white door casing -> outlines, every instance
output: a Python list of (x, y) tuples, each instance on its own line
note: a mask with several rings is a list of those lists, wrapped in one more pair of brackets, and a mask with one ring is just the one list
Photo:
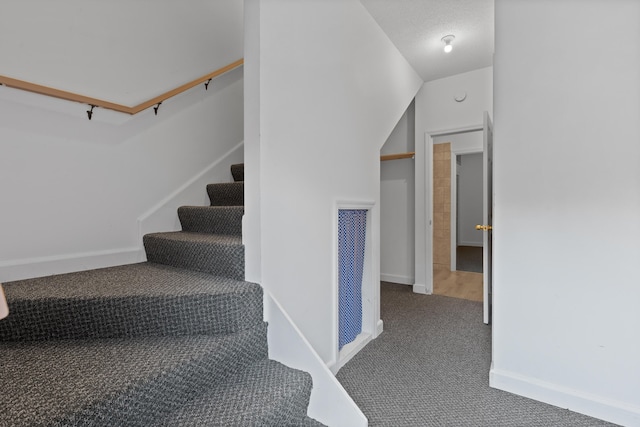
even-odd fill
[(483, 224), (486, 228), (483, 232), (483, 315), (485, 324), (491, 324), (492, 296), (492, 225), (493, 203), (493, 127), (489, 113), (485, 111), (483, 125)]
[(433, 229), (432, 225), (433, 209), (433, 142), (436, 137), (461, 133), (479, 131), (483, 129), (483, 125), (477, 124), (451, 129), (428, 131), (424, 133), (424, 144), (416, 143), (415, 150), (415, 283), (412, 290), (416, 293), (433, 294)]

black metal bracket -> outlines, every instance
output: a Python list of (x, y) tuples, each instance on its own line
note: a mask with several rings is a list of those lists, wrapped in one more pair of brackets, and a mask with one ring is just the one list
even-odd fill
[(158, 111), (158, 110), (160, 106), (162, 103), (163, 102), (159, 102), (155, 107), (152, 108), (154, 108), (154, 112), (157, 117)]
[(206, 82), (204, 83), (205, 87), (205, 90), (208, 90), (209, 83), (213, 80), (211, 78)]
[(91, 109), (86, 111), (88, 116), (89, 121), (90, 120), (92, 119), (93, 111), (96, 106), (97, 105), (89, 104), (91, 108)]

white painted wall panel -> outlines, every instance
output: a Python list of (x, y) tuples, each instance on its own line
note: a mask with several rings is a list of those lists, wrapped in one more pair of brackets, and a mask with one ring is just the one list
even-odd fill
[(492, 385), (625, 425), (640, 425), (640, 342), (637, 331), (640, 324), (640, 272), (637, 267), (640, 256), (640, 121), (640, 3), (630, 0), (552, 1), (500, 0), (496, 2), (495, 106), (494, 312)]
[[(421, 80), (358, 1), (294, 0), (267, 0), (260, 3), (260, 140), (246, 141), (247, 149), (253, 150), (250, 145), (260, 144), (260, 181), (261, 283), (272, 292), (325, 362), (335, 364), (337, 352), (335, 249), (336, 202), (357, 201), (374, 202), (371, 220), (374, 271), (379, 271), (379, 227), (380, 149), (421, 85)], [(373, 294), (372, 307), (377, 307), (379, 295)], [(371, 283), (379, 281), (377, 272)]]

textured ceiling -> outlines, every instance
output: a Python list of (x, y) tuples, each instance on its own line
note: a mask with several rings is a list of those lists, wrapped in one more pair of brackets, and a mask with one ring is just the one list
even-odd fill
[[(424, 80), (428, 81), (486, 67), (492, 65), (494, 46), (494, 0), (361, 0), (362, 3), (399, 50)], [(452, 52), (448, 53), (443, 52), (444, 44), (440, 38), (450, 34), (455, 35)]]

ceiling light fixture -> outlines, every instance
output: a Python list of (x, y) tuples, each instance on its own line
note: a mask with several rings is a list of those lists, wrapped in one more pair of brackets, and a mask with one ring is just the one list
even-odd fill
[(445, 35), (441, 40), (445, 43), (444, 50), (445, 53), (448, 53), (452, 51), (452, 42), (455, 38), (455, 36), (453, 35)]

